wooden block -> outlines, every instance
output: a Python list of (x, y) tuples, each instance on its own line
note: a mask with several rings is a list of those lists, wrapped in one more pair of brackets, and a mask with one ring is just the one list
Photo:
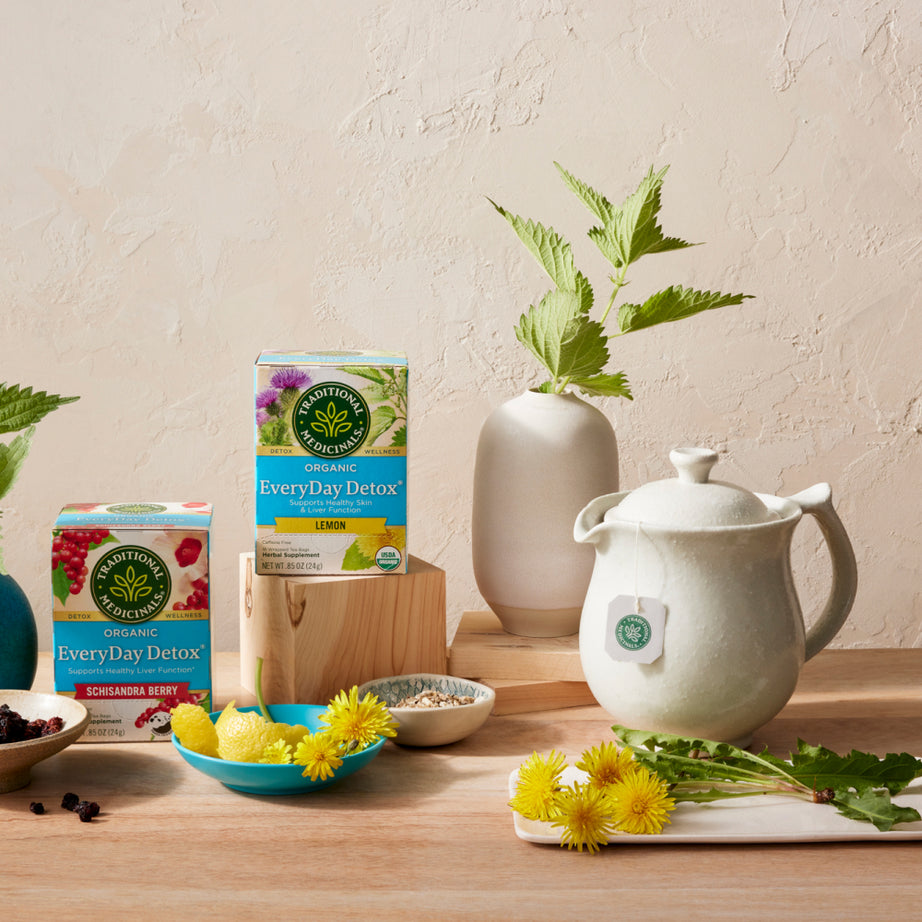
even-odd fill
[(416, 672), (447, 672), (445, 571), (410, 555), (407, 574), (298, 577), (254, 574), (254, 553), (240, 555), (240, 682), (246, 690), (255, 691), (256, 657), (263, 657), (262, 690), (268, 703), (326, 703), (340, 691), (377, 677)]
[(597, 705), (596, 701), (585, 682), (568, 681), (552, 682), (532, 682), (521, 680), (507, 680), (482, 677), (478, 680), (494, 689), (496, 696), (493, 712), (496, 716), (552, 710), (562, 708)]
[(491, 612), (466, 612), (463, 616), (450, 650), (448, 667), (451, 674), (463, 677), (494, 677), (506, 679), (585, 682), (579, 654), (578, 635), (560, 638), (532, 638), (510, 634), (502, 630), (498, 620)]

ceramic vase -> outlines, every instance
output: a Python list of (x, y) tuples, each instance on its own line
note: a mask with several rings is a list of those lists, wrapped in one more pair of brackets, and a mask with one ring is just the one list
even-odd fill
[(479, 591), (508, 632), (524, 636), (551, 637), (571, 635), (579, 631), (580, 615), (592, 572), (594, 555), (591, 550), (573, 540), (574, 521), (582, 508), (593, 497), (618, 490), (618, 450), (613, 426), (598, 409), (572, 394), (547, 394), (529, 390), (498, 407), (485, 421), (479, 438), (476, 460), (472, 517), (472, 548), (474, 572)]
[(31, 688), (35, 676), (37, 664), (37, 635), (35, 619), (28, 599), (15, 580), (7, 574), (1, 574), (0, 579), (0, 688), (27, 690)]

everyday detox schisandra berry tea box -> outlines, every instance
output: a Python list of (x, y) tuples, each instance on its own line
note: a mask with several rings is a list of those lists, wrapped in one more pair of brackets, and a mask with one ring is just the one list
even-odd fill
[(82, 742), (170, 740), (171, 736), (170, 709), (181, 702), (197, 703), (210, 710), (212, 688), (209, 565), (212, 506), (205, 503), (152, 503), (75, 504), (64, 507), (53, 526), (52, 545), (54, 680), (56, 693), (80, 699), (92, 717)]
[(255, 362), (255, 569), (258, 574), (309, 575), (405, 573), (407, 568), (406, 541), (407, 509), (407, 427), (408, 363), (403, 353), (262, 351)]

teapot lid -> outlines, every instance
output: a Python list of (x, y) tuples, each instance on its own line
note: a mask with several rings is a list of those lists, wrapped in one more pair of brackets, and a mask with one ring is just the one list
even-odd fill
[(718, 462), (718, 453), (709, 449), (689, 447), (674, 449), (668, 457), (678, 472), (678, 477), (648, 483), (627, 494), (619, 504), (608, 510), (604, 519), (678, 528), (697, 528), (739, 526), (775, 521), (779, 518), (778, 513), (770, 509), (755, 494), (735, 485), (709, 479), (711, 468)]

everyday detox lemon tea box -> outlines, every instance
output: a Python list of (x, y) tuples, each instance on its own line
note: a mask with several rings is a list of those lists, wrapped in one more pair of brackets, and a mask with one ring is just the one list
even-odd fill
[(306, 575), (405, 573), (407, 566), (406, 543), (407, 507), (407, 425), (408, 363), (401, 353), (262, 351), (255, 362), (255, 567), (257, 574)]
[(54, 681), (56, 693), (80, 699), (92, 717), (82, 742), (170, 740), (170, 709), (181, 702), (197, 703), (210, 710), (212, 686), (209, 562), (212, 507), (204, 503), (145, 503), (75, 504), (63, 508), (53, 527), (52, 545)]

